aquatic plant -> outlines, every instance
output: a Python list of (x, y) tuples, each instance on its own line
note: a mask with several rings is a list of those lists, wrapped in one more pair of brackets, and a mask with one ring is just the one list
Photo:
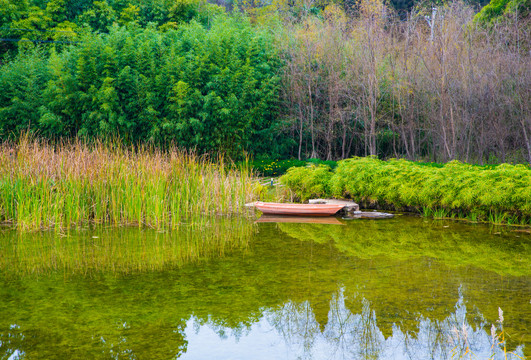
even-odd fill
[(254, 200), (252, 173), (246, 164), (237, 167), (226, 165), (223, 157), (211, 158), (173, 148), (166, 151), (145, 147), (130, 149), (117, 144), (96, 143), (90, 146), (79, 141), (54, 146), (25, 138), (17, 144), (3, 143), (0, 147), (0, 221), (13, 223), (17, 228), (24, 230), (68, 228), (86, 223), (133, 224), (158, 228), (179, 227), (181, 217), (188, 215), (229, 215), (243, 212), (245, 203)]
[(322, 244), (332, 243), (343, 253), (366, 259), (372, 259), (385, 256), (404, 261), (422, 258), (433, 258), (449, 267), (475, 267), (503, 276), (516, 276), (529, 277), (531, 273), (528, 257), (531, 252), (531, 242), (522, 239), (520, 233), (496, 227), (455, 223), (445, 220), (424, 220), (411, 216), (402, 216), (394, 219), (383, 221), (364, 221), (362, 225), (356, 221), (350, 221), (344, 226), (325, 226), (318, 224), (278, 223), (278, 228), (288, 235), (301, 241), (311, 241)]
[(295, 192), (303, 201), (313, 197), (318, 197), (325, 196), (330, 193), (329, 183), (331, 179), (332, 175), (328, 166), (324, 165), (313, 166), (313, 165), (309, 167), (296, 167), (289, 169), (285, 175), (281, 177), (281, 182)]
[(372, 157), (341, 160), (336, 169), (326, 174), (324, 168), (292, 168), (279, 180), (290, 187), (302, 200), (312, 196), (329, 196), (351, 198), (367, 206), (377, 204), (381, 207), (399, 210), (415, 211), (426, 216), (458, 218), (470, 217), (473, 221), (486, 221), (497, 224), (514, 224), (527, 225), (531, 224), (531, 173), (528, 166), (504, 164), (494, 167), (480, 167), (453, 161), (439, 167), (420, 165), (409, 161), (392, 159), (386, 162)]

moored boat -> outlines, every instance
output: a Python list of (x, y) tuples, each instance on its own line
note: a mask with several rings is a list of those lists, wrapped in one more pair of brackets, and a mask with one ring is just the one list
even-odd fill
[(253, 205), (264, 214), (286, 215), (305, 216), (329, 216), (333, 215), (343, 208), (344, 204), (300, 204), (280, 203), (257, 202)]

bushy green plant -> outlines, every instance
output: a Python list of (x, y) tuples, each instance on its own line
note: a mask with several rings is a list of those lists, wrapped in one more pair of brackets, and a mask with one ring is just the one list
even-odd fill
[(82, 38), (80, 43), (60, 53), (52, 53), (49, 57), (41, 53), (23, 54), (0, 68), (0, 138), (26, 130), (37, 131), (48, 137), (119, 138), (128, 143), (149, 142), (165, 146), (171, 144), (201, 152), (222, 152), (232, 157), (241, 157), (243, 153), (266, 153), (273, 143), (279, 143), (271, 130), (277, 120), (280, 78), (277, 74), (280, 62), (271, 33), (252, 27), (248, 18), (237, 14), (233, 16), (220, 15), (207, 26), (194, 22), (180, 25), (178, 29), (161, 32), (154, 28), (124, 27), (113, 26), (108, 34), (90, 34)]
[(517, 15), (519, 17), (523, 19), (528, 17), (531, 6), (531, 0), (492, 0), (487, 5), (483, 7), (479, 13), (474, 16), (474, 21), (483, 24), (489, 24), (501, 19), (504, 16), (509, 17)]
[(0, 67), (0, 138), (6, 138), (14, 134), (42, 127), (45, 129), (48, 125), (47, 121), (41, 122), (40, 108), (45, 104), (42, 94), (44, 88), (51, 77), (51, 73), (47, 63), (46, 55), (40, 51), (36, 50), (23, 52), (18, 56), (16, 61), (9, 62)]
[(251, 161), (250, 164), (255, 172), (260, 176), (280, 176), (286, 173), (289, 168), (294, 167), (301, 167), (309, 165), (313, 165), (316, 166), (321, 165), (325, 165), (333, 169), (337, 166), (337, 161), (328, 161), (317, 159), (300, 160), (294, 159), (279, 160), (277, 159), (264, 158)]
[(327, 196), (330, 192), (329, 184), (332, 174), (329, 167), (325, 165), (321, 165), (315, 166), (313, 165), (309, 167), (294, 167), (289, 169), (285, 175), (280, 178), (281, 183), (287, 186), (299, 197), (301, 201), (305, 201), (309, 198)]
[(314, 165), (320, 165), (320, 164), (328, 166), (332, 169), (336, 168), (338, 163), (337, 161), (330, 160), (312, 159), (308, 159), (307, 162)]
[(375, 158), (356, 158), (340, 161), (335, 171), (323, 176), (323, 168), (294, 168), (281, 178), (282, 182), (289, 186), (304, 199), (320, 190), (319, 195), (350, 198), (363, 203), (377, 202), (380, 206), (401, 209), (415, 210), (426, 215), (440, 217), (469, 217), (475, 221), (488, 221), (498, 223), (510, 223), (530, 224), (531, 217), (531, 173), (526, 165), (502, 164), (496, 167), (480, 167), (453, 161), (441, 167), (427, 166), (403, 160), (382, 161)]

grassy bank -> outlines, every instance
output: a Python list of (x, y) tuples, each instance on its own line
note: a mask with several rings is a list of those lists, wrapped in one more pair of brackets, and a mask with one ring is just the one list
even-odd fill
[(430, 167), (403, 160), (384, 161), (370, 158), (356, 158), (340, 161), (334, 172), (324, 166), (308, 168), (292, 168), (281, 178), (281, 182), (288, 186), (303, 200), (313, 197), (331, 196), (354, 199), (364, 205), (376, 205), (388, 209), (415, 211), (436, 218), (465, 218), (472, 221), (485, 221), (497, 224), (510, 224), (531, 225), (531, 172), (527, 166), (503, 164), (496, 167), (480, 167), (453, 161), (441, 167)]
[(214, 160), (173, 149), (165, 152), (149, 149), (129, 150), (119, 146), (98, 144), (90, 146), (77, 142), (56, 146), (47, 145), (34, 141), (24, 140), (16, 145), (5, 143), (0, 146), (0, 222), (8, 222), (23, 230), (47, 229), (52, 228), (61, 229), (88, 223), (135, 224), (157, 228), (178, 227), (182, 217), (190, 215), (234, 214), (242, 212), (244, 203), (253, 200), (253, 187), (250, 171), (244, 165), (237, 168), (224, 165), (221, 158)]

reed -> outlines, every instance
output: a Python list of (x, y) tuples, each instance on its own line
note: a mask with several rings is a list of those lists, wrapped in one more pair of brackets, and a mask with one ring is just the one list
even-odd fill
[(246, 202), (255, 201), (254, 185), (250, 168), (245, 164), (230, 167), (223, 157), (200, 156), (194, 153), (171, 148), (166, 151), (145, 147), (133, 150), (116, 143), (107, 144), (99, 143), (88, 145), (80, 141), (52, 145), (25, 137), (18, 144), (6, 143), (0, 144), (0, 222), (10, 222), (20, 230), (63, 229), (78, 226), (85, 223), (128, 224), (158, 228), (177, 228), (182, 218), (191, 215), (229, 215), (242, 213)]

